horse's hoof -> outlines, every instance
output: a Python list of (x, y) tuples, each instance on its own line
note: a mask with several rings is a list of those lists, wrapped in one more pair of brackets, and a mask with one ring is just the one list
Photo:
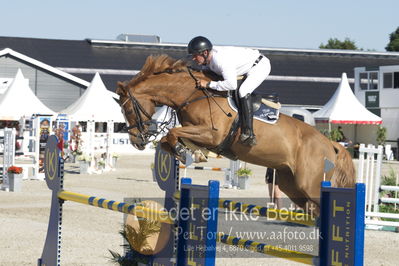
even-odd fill
[(194, 161), (195, 163), (206, 162), (208, 161), (206, 157), (199, 151), (195, 151), (194, 154)]

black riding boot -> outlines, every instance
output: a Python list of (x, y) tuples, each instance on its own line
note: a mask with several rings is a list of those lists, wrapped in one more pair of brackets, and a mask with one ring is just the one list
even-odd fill
[(253, 146), (257, 144), (256, 138), (253, 131), (253, 108), (252, 104), (251, 95), (247, 94), (244, 98), (239, 98), (240, 100), (241, 118), (240, 117), (241, 123), (241, 130), (240, 141), (245, 144), (251, 146)]

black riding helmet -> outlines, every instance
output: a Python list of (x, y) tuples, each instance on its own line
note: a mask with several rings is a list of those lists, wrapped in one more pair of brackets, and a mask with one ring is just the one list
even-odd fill
[(190, 41), (188, 45), (188, 53), (192, 55), (201, 53), (207, 50), (211, 50), (213, 46), (211, 42), (206, 38), (202, 36), (197, 36)]

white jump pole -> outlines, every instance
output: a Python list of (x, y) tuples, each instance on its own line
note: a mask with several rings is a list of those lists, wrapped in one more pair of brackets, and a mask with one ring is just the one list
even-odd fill
[(1, 189), (4, 190), (8, 190), (9, 188), (9, 178), (7, 170), (9, 167), (15, 164), (15, 152), (16, 130), (13, 128), (4, 128), (3, 149), (3, 181)]
[(108, 121), (107, 122), (107, 126), (106, 145), (106, 166), (110, 166), (114, 167), (116, 166), (112, 165), (112, 143), (114, 128), (114, 121), (110, 120)]
[(383, 146), (379, 145), (377, 148), (377, 158), (375, 176), (374, 195), (374, 203), (373, 210), (374, 212), (378, 212), (379, 210), (379, 196), (381, 181), (381, 167), (378, 167), (382, 165), (383, 150)]

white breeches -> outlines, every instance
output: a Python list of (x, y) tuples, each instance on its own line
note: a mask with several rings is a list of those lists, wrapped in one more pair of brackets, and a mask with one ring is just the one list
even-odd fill
[(247, 78), (246, 79), (241, 86), (239, 90), (240, 98), (244, 97), (245, 95), (250, 94), (266, 79), (269, 74), (271, 70), (271, 67), (269, 59), (265, 57), (263, 57), (259, 62), (259, 63), (252, 68), (250, 70), (247, 74)]

